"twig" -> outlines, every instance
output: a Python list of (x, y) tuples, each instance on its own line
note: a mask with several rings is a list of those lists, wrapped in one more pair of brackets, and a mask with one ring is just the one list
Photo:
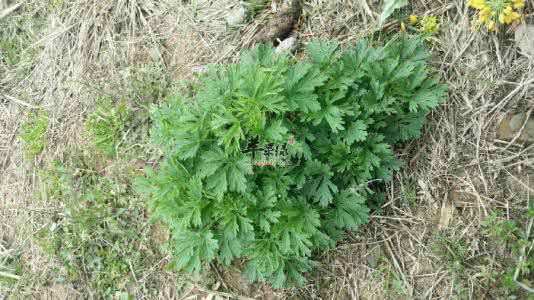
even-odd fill
[(14, 5), (0, 12), (0, 20), (1, 20), (6, 17), (13, 12), (19, 8), (25, 2), (21, 2), (19, 3)]
[(534, 108), (532, 108), (526, 113), (525, 118), (525, 119), (521, 127), (517, 133), (513, 138), (506, 146), (504, 149), (505, 150), (506, 150), (512, 145), (516, 142), (517, 139), (519, 139), (529, 120), (531, 116), (534, 109)]
[(531, 293), (534, 294), (534, 289), (516, 280), (513, 281), (518, 285), (518, 286)]
[(9, 273), (7, 273), (0, 271), (0, 277), (2, 277), (18, 280), (21, 278), (20, 276), (11, 274)]
[(3, 96), (7, 99), (12, 101), (23, 106), (33, 109), (36, 109), (37, 107), (32, 105), (28, 103), (13, 97), (5, 94)]

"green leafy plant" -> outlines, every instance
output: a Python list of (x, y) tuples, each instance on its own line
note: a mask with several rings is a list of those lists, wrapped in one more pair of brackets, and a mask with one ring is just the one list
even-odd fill
[(116, 151), (125, 128), (131, 117), (131, 112), (125, 103), (122, 102), (115, 104), (109, 99), (104, 99), (97, 106), (96, 110), (89, 115), (87, 122), (87, 132), (94, 138), (94, 142), (97, 148), (105, 154), (110, 155), (114, 155)]
[[(534, 283), (532, 277), (534, 266), (534, 256), (532, 251), (534, 247), (534, 233), (532, 230), (532, 226), (534, 218), (534, 207), (532, 206), (512, 219), (502, 219), (495, 212), (482, 221), (482, 232), (492, 239), (498, 246), (503, 247), (509, 255), (502, 256), (503, 264), (506, 268), (504, 275), (499, 276), (500, 286), (504, 287), (506, 295), (515, 295), (521, 298), (526, 286), (529, 291)], [(517, 288), (522, 286), (522, 289)]]
[(301, 285), (306, 281), (303, 273), (313, 268), (312, 253), (335, 245), (347, 229), (354, 229), (367, 222), (369, 211), (366, 202), (371, 192), (369, 182), (389, 180), (393, 171), (400, 167), (391, 145), (419, 136), (426, 115), (445, 98), (446, 88), (426, 65), (428, 55), (419, 39), (402, 36), (382, 46), (373, 47), (365, 40), (343, 51), (336, 42), (311, 41), (306, 48), (307, 59), (296, 61), (287, 55), (275, 55), (271, 45), (261, 45), (243, 54), (239, 63), (213, 67), (189, 95), (177, 95), (153, 110), (153, 140), (162, 147), (164, 158), (156, 169), (147, 169), (145, 177), (140, 180), (139, 188), (149, 199), (154, 218), (169, 225), (172, 236), (170, 247), (174, 251), (176, 268), (199, 274), (203, 262), (217, 261), (226, 265), (238, 260), (244, 264), (244, 273), (251, 281), (268, 281), (275, 287)]
[(32, 158), (43, 150), (46, 140), (45, 134), (47, 130), (48, 124), (48, 120), (47, 115), (44, 111), (40, 111), (32, 112), (28, 115), (28, 119), (22, 124), (21, 129), (22, 131), (19, 136), (23, 142), (23, 146), (25, 154), (28, 159)]

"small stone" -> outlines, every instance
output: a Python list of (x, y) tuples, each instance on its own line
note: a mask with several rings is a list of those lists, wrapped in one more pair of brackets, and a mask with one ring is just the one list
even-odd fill
[(231, 27), (234, 27), (242, 24), (245, 22), (247, 15), (247, 10), (243, 7), (241, 6), (234, 10), (233, 10), (226, 20), (227, 24)]
[(517, 27), (515, 34), (515, 40), (517, 45), (520, 49), (522, 54), (534, 60), (534, 25), (530, 24), (522, 24)]
[[(502, 120), (497, 129), (497, 137), (502, 140), (509, 141), (513, 140), (520, 133), (516, 140), (518, 142), (534, 142), (534, 118), (530, 117), (529, 118), (526, 113), (512, 114), (510, 113)], [(527, 116), (529, 120), (526, 120)]]
[(293, 36), (292, 36), (290, 37), (289, 37), (280, 42), (280, 44), (276, 47), (275, 52), (277, 54), (279, 54), (285, 51), (290, 53), (294, 51), (296, 49), (297, 45), (297, 38)]
[(152, 61), (160, 61), (162, 57), (161, 51), (156, 47), (151, 47), (153, 48), (148, 49), (148, 53)]

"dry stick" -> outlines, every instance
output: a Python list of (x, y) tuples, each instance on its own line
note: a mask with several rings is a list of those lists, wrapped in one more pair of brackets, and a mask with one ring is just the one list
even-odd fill
[(15, 11), (17, 9), (24, 4), (24, 2), (20, 2), (20, 3), (14, 5), (2, 11), (0, 11), (0, 20), (1, 20), (6, 17), (11, 13)]
[(520, 287), (524, 289), (529, 292), (534, 294), (534, 289), (518, 281), (514, 280), (515, 283)]
[(366, 13), (371, 19), (374, 22), (376, 22), (376, 19), (368, 4), (366, 0), (360, 0), (360, 4), (363, 8)]
[(399, 264), (389, 244), (389, 243), (393, 243), (390, 241), (386, 241), (388, 242), (385, 242), (386, 247), (389, 252), (391, 257), (393, 261), (393, 263), (399, 274), (401, 276), (406, 287), (409, 287), (408, 282), (406, 278), (402, 269), (401, 269)]
[(32, 105), (28, 103), (18, 99), (9, 95), (3, 94), (4, 98), (12, 101), (18, 104), (32, 109), (36, 109), (37, 107)]
[(522, 181), (505, 169), (506, 173), (509, 173), (507, 174), (518, 183), (524, 187), (527, 191), (527, 193), (531, 192), (531, 190), (534, 194), (534, 189), (527, 184)]
[(11, 278), (9, 279), (19, 280), (21, 277), (20, 276), (8, 273), (7, 273), (0, 271), (0, 277)]

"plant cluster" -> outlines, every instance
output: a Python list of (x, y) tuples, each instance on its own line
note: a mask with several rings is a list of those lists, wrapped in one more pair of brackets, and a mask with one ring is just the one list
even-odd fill
[(421, 19), (420, 24), (420, 31), (424, 33), (431, 34), (438, 32), (439, 28), (439, 24), (436, 16), (425, 16)]
[(525, 0), (468, 0), (469, 5), (478, 11), (474, 21), (474, 26), (478, 27), (484, 24), (488, 30), (498, 31), (499, 24), (503, 25), (512, 23), (513, 22), (518, 22), (521, 18), (521, 10), (525, 5)]
[(125, 103), (114, 104), (111, 99), (103, 99), (97, 106), (95, 111), (88, 116), (86, 127), (87, 127), (87, 131), (92, 137), (97, 148), (106, 155), (114, 155), (121, 140), (123, 131), (126, 127), (131, 118), (131, 112)]
[(170, 247), (175, 255), (174, 265), (179, 269), (195, 273), (200, 272), (203, 262), (217, 261), (226, 265), (239, 262), (243, 266), (246, 277), (253, 281), (269, 281), (274, 287), (300, 285), (306, 282), (303, 273), (313, 268), (312, 253), (335, 245), (344, 235), (345, 229), (354, 229), (367, 222), (369, 211), (366, 201), (371, 193), (369, 182), (386, 181), (400, 165), (391, 146), (418, 136), (427, 114), (445, 98), (446, 88), (426, 65), (428, 55), (420, 39), (401, 36), (382, 46), (374, 46), (365, 40), (344, 51), (336, 42), (313, 41), (306, 46), (306, 60), (298, 61), (285, 54), (276, 55), (270, 45), (261, 45), (243, 54), (239, 63), (213, 67), (189, 95), (177, 95), (153, 110), (152, 138), (162, 147), (164, 157), (157, 169), (146, 169), (146, 176), (140, 180), (139, 190), (147, 195), (154, 218), (169, 225), (172, 237)]
[(505, 250), (504, 252), (510, 254), (501, 257), (504, 261), (505, 268), (498, 278), (500, 286), (504, 287), (507, 295), (515, 295), (521, 297), (525, 290), (531, 289), (534, 284), (533, 276), (534, 274), (534, 233), (532, 230), (532, 223), (534, 219), (534, 206), (531, 205), (527, 210), (522, 212), (515, 219), (502, 219), (495, 213), (487, 217), (482, 223), (482, 232), (492, 239), (497, 245)]
[(52, 167), (40, 173), (44, 182), (50, 179), (55, 182), (47, 190), (49, 200), (54, 201), (61, 200), (66, 207), (61, 213), (55, 216), (52, 223), (38, 234), (40, 244), (44, 251), (60, 263), (54, 270), (57, 274), (56, 281), (78, 284), (83, 282), (93, 292), (100, 297), (108, 296), (132, 286), (138, 276), (153, 262), (158, 250), (148, 247), (150, 243), (147, 238), (143, 203), (136, 198), (128, 183), (113, 176), (102, 176), (94, 170), (93, 163), (89, 157), (82, 157), (75, 163), (76, 167), (68, 167), (55, 162)]
[[(427, 36), (431, 35), (439, 31), (440, 26), (436, 16), (423, 16), (420, 20), (416, 15), (412, 15), (408, 16), (406, 20), (410, 25), (414, 26), (418, 25), (417, 28), (418, 31)], [(400, 26), (401, 24), (401, 31), (404, 32), (406, 31), (406, 25), (404, 21), (401, 21)]]

